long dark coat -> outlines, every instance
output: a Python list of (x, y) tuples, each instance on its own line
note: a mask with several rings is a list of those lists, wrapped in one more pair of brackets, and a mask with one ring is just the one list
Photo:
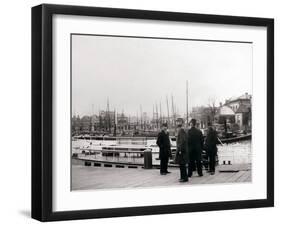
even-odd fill
[(159, 149), (159, 156), (160, 160), (162, 158), (169, 158), (171, 154), (171, 147), (169, 135), (170, 134), (166, 133), (162, 130), (158, 135), (157, 141), (156, 142), (159, 147), (160, 151)]
[(192, 160), (201, 160), (202, 158), (202, 152), (204, 141), (203, 135), (201, 131), (198, 129), (194, 127), (192, 127), (192, 128), (188, 130), (187, 138), (189, 155), (189, 159)]
[(205, 148), (207, 152), (208, 155), (216, 155), (217, 153), (217, 146), (218, 138), (217, 133), (213, 128), (209, 128), (207, 134), (205, 142)]
[(176, 141), (177, 148), (175, 158), (175, 162), (178, 164), (186, 164), (188, 161), (188, 154), (187, 139), (187, 135), (185, 131), (181, 128), (178, 132), (178, 133)]

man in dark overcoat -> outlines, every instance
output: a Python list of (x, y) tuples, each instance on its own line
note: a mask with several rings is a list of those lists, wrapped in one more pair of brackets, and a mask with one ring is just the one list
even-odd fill
[(182, 127), (182, 123), (180, 122), (178, 122), (177, 135), (176, 142), (177, 148), (176, 152), (175, 161), (178, 165), (179, 163), (180, 173), (180, 177), (179, 182), (187, 182), (188, 180), (186, 165), (188, 161), (187, 139), (187, 135), (185, 131)]
[(188, 173), (188, 177), (191, 177), (193, 173), (193, 169), (195, 168), (195, 163), (196, 165), (197, 171), (199, 176), (203, 176), (202, 169), (202, 152), (204, 141), (203, 135), (201, 131), (195, 127), (196, 125), (196, 121), (197, 120), (193, 119), (191, 121), (191, 127), (188, 131), (187, 137), (189, 156)]
[(159, 151), (160, 167), (160, 174), (162, 175), (166, 175), (167, 173), (171, 173), (167, 170), (168, 168), (168, 163), (169, 159), (171, 156), (171, 146), (170, 141), (169, 134), (167, 130), (168, 128), (167, 123), (163, 123), (162, 126), (161, 131), (158, 135), (157, 142), (156, 142), (159, 147)]
[(211, 175), (213, 175), (215, 174), (215, 170), (217, 151), (217, 146), (218, 138), (217, 133), (213, 128), (211, 123), (208, 123), (208, 130), (205, 142), (205, 147), (207, 154), (209, 162), (209, 171)]

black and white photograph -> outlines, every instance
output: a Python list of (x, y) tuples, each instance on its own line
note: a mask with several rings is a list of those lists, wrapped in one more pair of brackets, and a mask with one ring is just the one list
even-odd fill
[(281, 104), (281, 89), (277, 87), (281, 82), (281, 69), (280, 65), (281, 15), (278, 1), (211, 0), (180, 1), (97, 0), (93, 1), (59, 0), (40, 1), (36, 0), (22, 1), (2, 1), (1, 22), (1, 117), (1, 184), (0, 225), (37, 226), (49, 221), (52, 225), (149, 226), (205, 225), (212, 226), (263, 225), (280, 221), (281, 197), (278, 193), (281, 189), (281, 151)]
[(32, 218), (42, 221), (49, 221), (167, 214), (266, 207), (274, 207), (274, 19), (270, 18), (180, 12), (117, 8), (43, 4), (32, 8), (32, 198)]
[(218, 186), (228, 184), (252, 182), (252, 158), (256, 150), (252, 150), (252, 125), (253, 75), (253, 43), (245, 41), (190, 39), (130, 36), (72, 33), (70, 38), (71, 92), (71, 171), (71, 191), (104, 189), (138, 189), (156, 187), (187, 186), (202, 186), (210, 184)]

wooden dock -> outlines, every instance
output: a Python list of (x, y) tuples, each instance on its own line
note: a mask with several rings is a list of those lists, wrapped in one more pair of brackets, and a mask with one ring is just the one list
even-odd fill
[(178, 168), (171, 168), (168, 170), (172, 173), (165, 175), (160, 175), (159, 171), (158, 169), (126, 168), (106, 167), (85, 166), (81, 164), (72, 164), (72, 190), (106, 189), (121, 188), (130, 188), (153, 187), (172, 186), (170, 185), (188, 186), (197, 184), (238, 183), (251, 182), (251, 164), (231, 165), (222, 165), (217, 167), (215, 175), (211, 175), (205, 171), (203, 171), (204, 177), (198, 177), (196, 171), (186, 184), (178, 182), (180, 173)]

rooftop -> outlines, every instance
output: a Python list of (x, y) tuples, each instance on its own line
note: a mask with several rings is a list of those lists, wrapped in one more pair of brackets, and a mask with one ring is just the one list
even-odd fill
[(233, 102), (239, 100), (250, 100), (252, 96), (250, 94), (246, 93), (242, 95), (237, 97), (238, 96), (234, 97), (234, 96), (226, 100), (227, 103)]

